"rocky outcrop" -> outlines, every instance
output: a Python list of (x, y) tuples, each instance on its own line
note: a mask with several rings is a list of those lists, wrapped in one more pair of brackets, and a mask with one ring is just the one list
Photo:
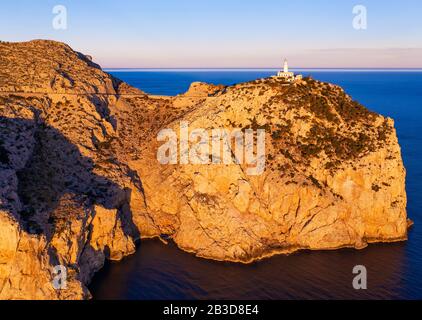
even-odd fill
[(224, 89), (224, 85), (216, 85), (199, 82), (193, 82), (190, 86), (188, 91), (182, 96), (187, 97), (207, 97), (212, 96), (217, 93)]
[[(171, 99), (173, 106), (188, 104), (191, 109), (181, 117), (192, 129), (199, 128), (215, 128), (266, 129), (266, 168), (262, 175), (252, 176), (246, 173), (248, 166), (243, 164), (173, 165), (161, 165), (154, 159), (158, 145), (153, 143), (145, 147), (140, 160), (129, 162), (142, 178), (150, 216), (162, 233), (169, 234), (180, 247), (199, 256), (218, 260), (248, 262), (278, 253), (288, 253), (301, 249), (332, 249), (344, 247), (364, 248), (369, 242), (387, 242), (407, 239), (405, 172), (392, 120), (370, 112), (347, 96), (341, 88), (310, 79), (292, 84), (282, 83), (277, 77), (231, 86), (209, 97), (198, 96), (196, 100), (183, 96)], [(179, 133), (180, 116), (166, 126)]]
[[(106, 258), (116, 260), (135, 251), (134, 243), (140, 235), (133, 222), (130, 206), (132, 190), (137, 190), (142, 199), (142, 189), (139, 177), (125, 164), (118, 161), (110, 148), (112, 140), (116, 139), (116, 123), (110, 114), (110, 106), (116, 102), (116, 93), (143, 95), (139, 90), (131, 88), (101, 71), (99, 67), (61, 43), (46, 41), (34, 41), (29, 43), (0, 44), (2, 72), (0, 83), (0, 143), (2, 152), (0, 166), (0, 226), (2, 237), (0, 255), (0, 297), (10, 299), (78, 299), (90, 297), (86, 287), (95, 271), (102, 267)], [(67, 271), (67, 289), (54, 289), (55, 266), (64, 266)], [(57, 87), (58, 82), (66, 84)]]
[[(402, 241), (407, 237), (405, 174), (393, 121), (371, 112), (351, 99), (340, 87), (310, 79), (287, 84), (275, 77), (225, 87), (195, 82), (186, 93), (175, 97), (150, 96), (110, 76), (85, 56), (60, 43), (40, 40), (23, 43), (0, 43), (0, 218), (0, 299), (80, 299), (90, 297), (86, 287), (95, 272), (101, 268), (106, 259), (118, 260), (134, 252), (137, 238), (169, 237), (182, 249), (201, 257), (225, 261), (248, 262), (278, 253), (289, 253), (302, 249), (333, 249), (343, 247), (363, 248), (370, 242)], [(225, 145), (232, 161), (228, 164), (161, 164), (157, 159), (157, 151), (163, 143), (156, 138), (162, 129), (172, 129), (179, 140), (181, 122), (188, 124), (190, 129), (236, 129), (240, 132), (265, 130), (265, 164), (261, 175), (248, 175), (251, 166), (235, 160), (237, 155), (233, 140)], [(55, 266), (64, 266), (67, 272), (66, 289), (54, 288)]]

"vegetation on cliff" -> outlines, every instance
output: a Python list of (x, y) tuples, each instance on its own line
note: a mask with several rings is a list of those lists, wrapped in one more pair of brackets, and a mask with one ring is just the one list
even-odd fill
[[(136, 239), (166, 235), (182, 249), (206, 258), (229, 261), (248, 262), (278, 253), (285, 253), (303, 249), (332, 249), (342, 247), (362, 248), (370, 242), (404, 240), (407, 232), (406, 214), (405, 173), (392, 120), (371, 112), (353, 100), (339, 87), (308, 78), (292, 83), (270, 78), (227, 86), (194, 83), (188, 92), (174, 97), (150, 96), (114, 78), (84, 56), (62, 43), (38, 40), (24, 43), (0, 43), (0, 200), (0, 298), (32, 298), (77, 299), (90, 297), (86, 285), (106, 259), (118, 260), (134, 252)], [(162, 165), (157, 160), (157, 135), (162, 129), (179, 127), (180, 121), (188, 122), (190, 128), (263, 129), (266, 133), (266, 168), (262, 175), (248, 177), (246, 164)], [(52, 268), (61, 264), (69, 270), (68, 290), (57, 290), (52, 287)]]

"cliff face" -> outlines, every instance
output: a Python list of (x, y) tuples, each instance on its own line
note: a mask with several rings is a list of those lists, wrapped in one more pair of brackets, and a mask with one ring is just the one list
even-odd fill
[[(142, 92), (129, 88), (102, 71), (88, 60), (64, 44), (47, 41), (33, 41), (28, 43), (0, 44), (2, 74), (0, 80), (0, 144), (1, 148), (0, 175), (0, 210), (1, 214), (0, 233), (0, 298), (18, 299), (23, 298), (47, 299), (64, 298), (87, 298), (89, 294), (85, 287), (95, 271), (102, 267), (105, 258), (117, 260), (135, 251), (134, 241), (139, 237), (138, 228), (134, 225), (130, 204), (131, 195), (137, 193), (142, 199), (142, 188), (139, 177), (124, 163), (119, 162), (109, 149), (110, 141), (117, 138), (116, 122), (110, 114), (110, 107), (116, 103), (116, 93), (127, 87), (128, 91), (143, 96)], [(56, 275), (52, 268), (60, 264), (67, 268), (67, 290), (57, 290), (53, 288), (52, 281)]]
[[(370, 112), (347, 96), (340, 87), (309, 79), (289, 85), (273, 77), (227, 87), (195, 83), (186, 94), (175, 97), (159, 97), (149, 96), (108, 75), (83, 55), (63, 44), (49, 41), (34, 41), (26, 43), (0, 43), (0, 298), (77, 299), (89, 297), (86, 285), (107, 258), (117, 260), (135, 251), (135, 239), (167, 235), (181, 248), (202, 257), (221, 260), (247, 262), (277, 253), (286, 253), (301, 249), (332, 249), (342, 247), (363, 248), (367, 243), (405, 240), (407, 235), (405, 173), (392, 120)], [(156, 140), (161, 129), (173, 129), (180, 139), (180, 121), (190, 124), (188, 129), (265, 129), (265, 170), (259, 175), (250, 175), (246, 164), (159, 164), (156, 152), (163, 143)], [(52, 287), (53, 269), (57, 265), (64, 265), (68, 271), (67, 290), (57, 290)]]
[(136, 170), (142, 178), (150, 216), (154, 225), (141, 225), (141, 235), (154, 235), (157, 225), (161, 233), (169, 234), (180, 247), (199, 256), (214, 259), (247, 262), (264, 256), (303, 249), (331, 249), (343, 247), (364, 248), (369, 242), (402, 240), (406, 238), (406, 213), (405, 172), (392, 120), (370, 112), (347, 96), (340, 87), (308, 79), (295, 84), (284, 84), (276, 79), (266, 79), (228, 87), (211, 95), (189, 94), (170, 99), (173, 108), (188, 106), (190, 110), (166, 125), (178, 133), (181, 119), (189, 124), (189, 128), (217, 128), (266, 129), (266, 169), (261, 175), (247, 175), (248, 166), (243, 164), (175, 165), (161, 165), (154, 159), (158, 145), (150, 139), (151, 143), (143, 146), (141, 159), (131, 161), (130, 166)]

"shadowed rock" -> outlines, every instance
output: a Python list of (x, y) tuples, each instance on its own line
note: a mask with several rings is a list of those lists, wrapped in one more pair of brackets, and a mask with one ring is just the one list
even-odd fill
[[(53, 266), (59, 263), (71, 269), (69, 281), (82, 282), (81, 292), (86, 290), (83, 285), (88, 283), (94, 272), (102, 266), (105, 258), (118, 259), (134, 251), (134, 240), (140, 236), (133, 224), (130, 208), (130, 190), (123, 189), (112, 181), (93, 172), (94, 162), (90, 158), (82, 156), (77, 148), (56, 129), (46, 125), (38, 119), (32, 120), (28, 119), (0, 117), (0, 138), (2, 142), (2, 158), (10, 160), (3, 161), (0, 170), (1, 182), (0, 191), (2, 207), (1, 214), (14, 213), (9, 217), (16, 221), (16, 231), (20, 233), (20, 237), (29, 237), (35, 242), (45, 242), (46, 249), (39, 253), (47, 257), (52, 265), (40, 266), (40, 270), (32, 270), (26, 277), (32, 278), (32, 283), (37, 284), (37, 273), (50, 273)], [(0, 289), (0, 295), (7, 296), (17, 289), (4, 284)], [(15, 247), (2, 248), (2, 251), (23, 251), (19, 247), (19, 238)], [(8, 269), (13, 270), (18, 260), (4, 261)], [(34, 253), (27, 249), (23, 250), (29, 255)], [(46, 288), (52, 284), (45, 283)], [(30, 294), (29, 291), (19, 294)], [(21, 161), (13, 162), (13, 158)]]
[[(405, 173), (393, 121), (370, 111), (350, 98), (340, 87), (307, 78), (290, 84), (273, 77), (224, 87), (195, 82), (186, 94), (175, 97), (149, 96), (104, 72), (85, 56), (58, 42), (37, 40), (25, 43), (0, 43), (0, 254), (0, 298), (81, 298), (89, 296), (84, 285), (101, 266), (105, 257), (117, 260), (134, 251), (133, 239), (166, 236), (183, 249), (201, 257), (225, 261), (248, 262), (279, 253), (289, 253), (302, 249), (333, 249), (343, 247), (364, 248), (368, 243), (398, 241), (407, 239)], [(190, 129), (265, 129), (266, 170), (259, 176), (248, 176), (246, 164), (162, 165), (157, 161), (157, 134), (163, 129), (172, 129), (178, 134), (181, 121), (188, 122)], [(51, 287), (51, 267), (57, 263), (65, 265), (69, 272), (69, 290), (57, 291)]]

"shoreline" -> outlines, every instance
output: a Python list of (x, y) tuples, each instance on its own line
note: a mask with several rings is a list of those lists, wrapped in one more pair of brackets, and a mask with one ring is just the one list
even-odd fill
[[(406, 237), (402, 237), (387, 239), (376, 239), (366, 238), (362, 246), (352, 245), (344, 245), (335, 247), (319, 248), (314, 249), (307, 247), (293, 246), (290, 248), (275, 249), (261, 255), (245, 260), (237, 259), (219, 259), (208, 256), (198, 254), (193, 250), (186, 249), (180, 246), (172, 239), (165, 240), (160, 236), (153, 236), (141, 237), (136, 241), (136, 245), (142, 245), (142, 241), (156, 240), (160, 241), (163, 245), (167, 245), (171, 242), (177, 249), (192, 255), (193, 256), (201, 259), (219, 262), (248, 265), (280, 255), (288, 256), (296, 253), (303, 252), (333, 251), (344, 249), (351, 249), (359, 251), (367, 248), (372, 245), (404, 242), (408, 241), (408, 237), (406, 233)], [(138, 247), (135, 252), (122, 258), (122, 260), (132, 255), (136, 254)]]

